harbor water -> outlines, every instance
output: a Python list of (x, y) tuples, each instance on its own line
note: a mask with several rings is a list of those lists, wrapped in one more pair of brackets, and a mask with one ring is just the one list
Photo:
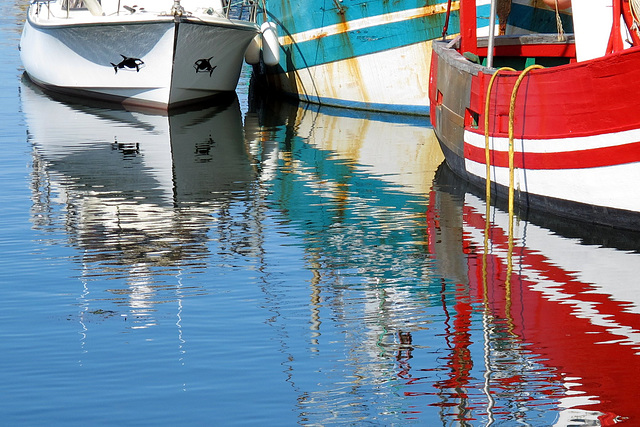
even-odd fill
[(0, 4), (0, 147), (0, 264), (1, 420), (7, 426), (104, 426), (483, 425), (639, 425), (640, 341), (640, 235), (535, 214), (518, 212), (512, 234), (508, 214), (499, 203), (488, 208), (482, 192), (469, 187), (448, 170), (427, 119), (326, 108), (262, 96), (251, 84), (251, 68), (245, 67), (235, 96), (169, 115), (131, 111), (45, 94), (24, 76), (17, 46), (28, 2), (13, 0)]

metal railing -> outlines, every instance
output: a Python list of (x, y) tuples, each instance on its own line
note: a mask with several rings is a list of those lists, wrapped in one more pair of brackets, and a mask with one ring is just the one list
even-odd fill
[[(228, 19), (244, 20), (251, 22), (256, 22), (258, 5), (256, 1), (252, 0), (222, 0), (223, 16)], [(31, 5), (36, 5), (37, 7), (35, 14), (39, 16), (42, 11), (42, 6), (46, 4), (47, 12), (47, 20), (55, 15), (52, 10), (50, 4), (56, 2), (56, 0), (32, 0)], [(175, 0), (171, 9), (171, 15), (191, 15), (191, 13), (184, 10), (180, 3), (180, 0)], [(66, 12), (66, 16), (68, 19), (71, 9), (71, 1), (67, 0), (63, 5), (63, 8)], [(121, 0), (118, 0), (117, 9), (115, 13), (118, 17), (122, 8), (127, 6), (121, 6)], [(211, 8), (211, 14), (215, 13)]]

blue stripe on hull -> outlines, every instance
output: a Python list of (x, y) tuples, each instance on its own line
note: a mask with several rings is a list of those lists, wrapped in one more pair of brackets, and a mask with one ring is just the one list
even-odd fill
[[(276, 0), (266, 3), (269, 17), (278, 24), (279, 36), (293, 37), (304, 32), (332, 26), (343, 26), (347, 29), (353, 22), (367, 18), (379, 20), (380, 24), (360, 29), (322, 36), (296, 43), (284, 45), (281, 65), (284, 70), (291, 71), (393, 49), (435, 39), (441, 37), (447, 13), (434, 13), (433, 15), (411, 18), (399, 22), (383, 23), (382, 17), (399, 13), (404, 11), (439, 5), (446, 11), (446, 2), (435, 1), (419, 2), (410, 0), (378, 1), (344, 0), (340, 2), (341, 10), (335, 7), (335, 3), (328, 0), (321, 3), (313, 0), (300, 0), (294, 3), (283, 0)], [(488, 27), (490, 5), (482, 5), (477, 8), (478, 28)], [(459, 33), (459, 15), (457, 11), (453, 11), (450, 17), (448, 35)]]
[(386, 113), (401, 114), (426, 116), (429, 115), (430, 108), (427, 106), (392, 104), (371, 103), (363, 102), (357, 102), (332, 98), (310, 96), (304, 96), (305, 101), (328, 106), (352, 109), (375, 111)]
[[(328, 63), (394, 49), (441, 37), (445, 14), (438, 14), (432, 16), (372, 27), (323, 37), (282, 47), (285, 53), (282, 65), (285, 70), (289, 71)], [(458, 15), (455, 11), (452, 16), (451, 32), (455, 33), (459, 32), (458, 23)]]
[[(343, 0), (339, 1), (325, 0), (321, 1), (315, 0), (297, 0), (293, 2), (289, 0), (267, 0), (266, 7), (269, 17), (286, 27), (290, 33), (294, 34), (328, 26), (343, 24), (365, 18), (374, 17), (441, 4), (446, 7), (446, 1), (392, 0)], [(340, 9), (335, 5), (340, 4)]]
[[(381, 53), (392, 69), (397, 69), (398, 73), (389, 72), (386, 81), (389, 87), (407, 87), (409, 83), (416, 94), (426, 93), (425, 81), (429, 73), (429, 62), (425, 55), (415, 55), (416, 50), (406, 49), (416, 45), (420, 50), (425, 42), (441, 37), (446, 17), (446, 1), (438, 0), (417, 1), (413, 0), (296, 0), (267, 0), (268, 19), (277, 23), (281, 46), (279, 67), (269, 67), (261, 69), (268, 75), (266, 81), (275, 88), (305, 101), (338, 107), (416, 115), (429, 115), (428, 99), (409, 99), (405, 96), (382, 96), (369, 89), (365, 89), (367, 82), (361, 80), (360, 70), (339, 75), (335, 75), (320, 69), (313, 70), (312, 74), (302, 76), (306, 69)], [(489, 21), (489, 5), (482, 5), (477, 10), (478, 28), (487, 28)], [(459, 33), (459, 14), (457, 10), (452, 12), (449, 20), (448, 35)], [(351, 70), (351, 63), (327, 69)], [(340, 93), (340, 84), (350, 89)], [(337, 90), (326, 90), (332, 86)]]

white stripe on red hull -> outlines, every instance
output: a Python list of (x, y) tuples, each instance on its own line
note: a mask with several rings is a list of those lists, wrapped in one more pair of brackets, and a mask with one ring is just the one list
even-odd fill
[[(585, 204), (629, 211), (640, 211), (640, 198), (630, 197), (637, 182), (640, 182), (640, 168), (637, 161), (627, 162), (619, 158), (610, 158), (610, 164), (594, 167), (556, 168), (527, 168), (515, 167), (514, 172), (514, 188), (520, 192)], [(574, 138), (542, 140), (528, 140), (518, 139), (514, 141), (515, 157), (522, 158), (523, 148), (525, 149), (525, 162), (527, 153), (544, 153), (562, 158), (592, 152), (586, 155), (596, 158), (600, 154), (600, 149), (625, 145), (636, 147), (640, 144), (640, 129), (613, 134)], [(473, 159), (465, 158), (466, 172), (482, 180), (486, 178), (486, 164), (476, 157)], [(509, 168), (504, 165), (497, 166), (491, 165), (491, 180), (505, 187), (509, 187)], [(464, 136), (466, 144), (484, 152), (485, 141), (483, 136), (466, 130)], [(506, 154), (508, 150), (508, 138), (490, 138), (490, 145), (495, 156), (496, 151)], [(608, 159), (602, 158), (603, 164)]]

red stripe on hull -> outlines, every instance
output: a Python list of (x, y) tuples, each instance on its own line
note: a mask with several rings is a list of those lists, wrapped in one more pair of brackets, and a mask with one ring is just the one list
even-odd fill
[[(541, 170), (584, 169), (619, 165), (640, 162), (640, 142), (608, 147), (603, 147), (594, 149), (546, 153), (516, 152), (514, 158), (514, 166), (522, 169)], [(483, 164), (485, 163), (485, 149), (477, 147), (465, 142), (464, 147), (464, 154), (466, 159)], [(509, 168), (508, 152), (491, 150), (491, 165), (498, 167)], [(535, 144), (530, 142), (526, 144)]]

